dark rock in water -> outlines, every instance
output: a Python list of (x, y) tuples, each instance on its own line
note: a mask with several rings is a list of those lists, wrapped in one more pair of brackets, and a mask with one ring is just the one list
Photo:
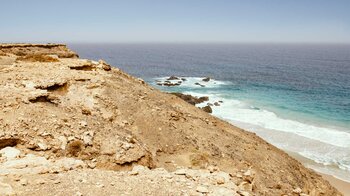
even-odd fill
[(224, 102), (220, 100), (220, 101), (217, 102), (222, 103)]
[(214, 104), (215, 106), (219, 106), (221, 105), (217, 102), (215, 102)]
[(178, 86), (182, 83), (176, 83), (167, 82), (163, 83), (164, 86), (168, 86), (169, 87), (174, 86)]
[(197, 82), (196, 81), (195, 85), (198, 85), (202, 87), (204, 87), (206, 86), (201, 84)]
[(168, 80), (176, 80), (180, 79), (175, 76), (172, 76), (163, 82), (159, 81), (161, 80), (156, 80), (157, 83), (156, 84), (160, 86), (166, 86), (170, 87), (173, 86), (177, 86), (181, 85), (182, 81), (181, 80), (179, 81), (174, 81), (174, 83)]
[(210, 77), (205, 77), (207, 78), (202, 79), (202, 81), (207, 82), (211, 81), (210, 80)]
[(179, 80), (180, 78), (175, 76), (171, 76), (166, 80)]
[(201, 97), (197, 98), (197, 97), (191, 95), (187, 95), (180, 93), (170, 93), (174, 95), (175, 95), (180, 98), (189, 103), (193, 105), (195, 105), (209, 100), (209, 98), (207, 97)]
[(182, 81), (188, 81), (184, 78), (181, 78)]
[(212, 108), (209, 106), (204, 106), (206, 107), (202, 107), (201, 109), (206, 112), (208, 113), (212, 113)]
[(209, 97), (205, 96), (201, 97), (198, 98), (199, 103), (206, 102), (204, 101), (209, 101)]

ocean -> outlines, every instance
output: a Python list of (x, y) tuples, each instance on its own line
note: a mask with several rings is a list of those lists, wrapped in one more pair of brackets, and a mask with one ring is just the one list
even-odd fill
[[(81, 57), (94, 60), (103, 59), (132, 75), (142, 78), (151, 85), (164, 91), (180, 92), (198, 96), (208, 96), (210, 104), (221, 100), (220, 106), (212, 106), (214, 115), (246, 130), (251, 131), (300, 160), (308, 167), (350, 182), (350, 45), (314, 44), (69, 44), (69, 47), (78, 52)], [(156, 80), (164, 80), (171, 75), (184, 77), (186, 81), (179, 86), (169, 87), (156, 85)], [(213, 79), (206, 83), (201, 79), (207, 76)], [(198, 82), (205, 86), (194, 85)]]

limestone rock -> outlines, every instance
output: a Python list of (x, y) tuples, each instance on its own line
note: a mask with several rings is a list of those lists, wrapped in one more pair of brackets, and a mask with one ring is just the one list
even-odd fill
[(16, 195), (14, 190), (13, 189), (11, 185), (0, 182), (0, 195), (8, 196), (12, 196)]
[(110, 71), (111, 70), (111, 66), (108, 64), (103, 60), (99, 60), (99, 64), (101, 64), (103, 69), (107, 71)]
[(223, 187), (216, 187), (218, 188), (214, 188), (213, 193), (212, 191), (211, 195), (216, 196), (233, 196), (237, 195), (236, 191)]
[(0, 154), (4, 157), (6, 157), (8, 159), (13, 159), (17, 157), (20, 153), (21, 152), (17, 149), (13, 147), (6, 147), (0, 150)]
[(45, 143), (41, 142), (37, 144), (38, 146), (37, 150), (43, 151), (48, 150), (48, 147)]
[(27, 186), (28, 184), (28, 180), (24, 179), (22, 179), (18, 182), (23, 186)]
[(205, 186), (198, 186), (196, 189), (197, 192), (204, 193), (209, 193), (208, 187), (207, 189)]
[(251, 186), (253, 185), (245, 181), (239, 184), (239, 186), (240, 190), (245, 191), (252, 191), (253, 186)]
[(82, 136), (83, 141), (86, 146), (92, 146), (93, 144), (93, 140), (94, 132), (90, 131), (86, 132), (84, 132), (83, 137)]

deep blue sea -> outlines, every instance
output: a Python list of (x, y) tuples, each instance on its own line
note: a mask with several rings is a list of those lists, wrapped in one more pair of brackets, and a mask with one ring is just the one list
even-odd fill
[[(322, 172), (330, 174), (350, 182), (350, 45), (256, 44), (69, 44), (70, 48), (78, 52), (82, 58), (95, 59), (102, 59), (130, 74), (144, 79), (152, 85), (165, 91), (172, 91), (183, 92), (199, 96), (205, 95), (210, 97), (209, 102), (224, 101), (220, 106), (213, 106), (213, 115), (217, 116), (245, 129), (256, 133), (266, 140), (291, 154), (301, 156), (305, 165)], [(163, 87), (156, 85), (155, 80), (162, 80), (172, 75), (181, 76), (188, 80), (178, 87)], [(201, 79), (206, 75), (214, 79), (205, 83)], [(206, 86), (204, 88), (193, 84), (197, 82)]]

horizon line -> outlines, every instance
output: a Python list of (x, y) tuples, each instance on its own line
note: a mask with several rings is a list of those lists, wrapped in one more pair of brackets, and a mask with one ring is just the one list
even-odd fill
[(236, 42), (230, 41), (226, 42), (220, 41), (168, 41), (170, 42), (164, 41), (37, 41), (23, 42), (19, 42), (13, 41), (15, 42), (0, 42), (0, 44), (67, 44), (65, 45), (72, 44), (219, 44), (223, 45), (244, 44), (251, 44), (264, 45), (268, 44), (273, 45), (282, 45), (280, 44), (289, 45), (350, 45), (350, 42), (247, 42)]

